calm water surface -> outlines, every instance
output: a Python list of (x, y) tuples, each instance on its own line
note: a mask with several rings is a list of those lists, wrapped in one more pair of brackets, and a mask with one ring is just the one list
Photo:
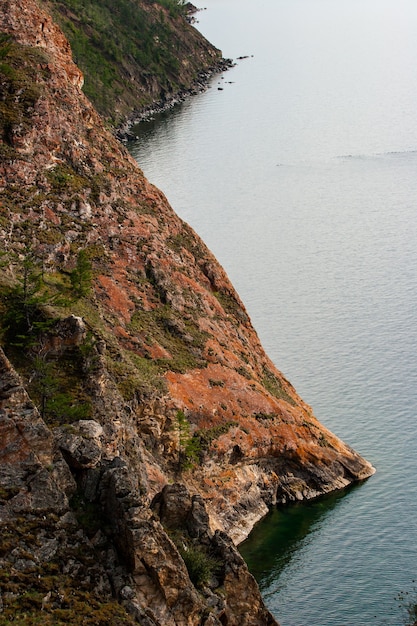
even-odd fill
[(241, 549), (261, 587), (267, 605), (283, 626), (398, 626), (404, 623), (404, 609), (396, 599), (399, 593), (413, 590), (417, 571), (417, 137), (417, 2), (406, 0), (200, 0), (207, 9), (198, 13), (199, 29), (229, 57), (248, 56), (227, 73), (214, 79), (210, 89), (170, 113), (139, 127), (138, 140), (129, 147), (147, 176), (166, 193), (175, 210), (197, 230), (224, 266), (245, 303), (267, 351), (323, 423), (369, 459), (378, 473), (363, 485), (316, 502), (273, 511), (254, 531)]

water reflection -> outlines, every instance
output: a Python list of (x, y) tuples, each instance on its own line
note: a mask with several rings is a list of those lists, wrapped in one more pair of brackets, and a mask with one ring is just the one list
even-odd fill
[(230, 57), (248, 51), (255, 56), (235, 67), (225, 80), (235, 81), (220, 92), (215, 87), (167, 115), (142, 127), (134, 154), (148, 178), (165, 192), (174, 210), (194, 228), (221, 262), (242, 298), (267, 352), (326, 426), (374, 464), (379, 473), (353, 494), (345, 492), (310, 503), (272, 511), (241, 549), (260, 583), (269, 608), (283, 626), (400, 625), (404, 615), (393, 600), (398, 593), (411, 590), (417, 562), (417, 429), (417, 298), (416, 210), (417, 184), (417, 129), (415, 109), (417, 98), (417, 25), (415, 0), (269, 0), (260, 4), (243, 0), (205, 0), (210, 9), (200, 14), (205, 34)]
[(279, 576), (294, 558), (302, 560), (302, 550), (314, 539), (314, 535), (318, 532), (328, 516), (355, 490), (361, 486), (357, 484), (346, 489), (311, 501), (276, 507), (272, 509), (266, 517), (257, 524), (248, 538), (239, 547), (240, 552), (263, 592), (273, 585), (274, 589), (273, 594), (279, 587)]
[(135, 139), (128, 140), (127, 148), (134, 158), (140, 157), (141, 145), (155, 140), (160, 143), (162, 134), (162, 141), (173, 140), (175, 125), (175, 119), (184, 114), (186, 108), (190, 105), (189, 101), (183, 103), (179, 103), (173, 108), (163, 112), (157, 113), (150, 118), (132, 126), (131, 133)]

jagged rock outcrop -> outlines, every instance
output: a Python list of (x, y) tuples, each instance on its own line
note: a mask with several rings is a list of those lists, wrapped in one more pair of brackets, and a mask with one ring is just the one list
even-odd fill
[[(272, 625), (276, 623), (264, 607), (255, 582), (231, 540), (223, 533), (212, 533), (202, 497), (190, 496), (184, 485), (167, 486), (159, 496), (160, 520), (152, 512), (144, 486), (125, 461), (118, 456), (106, 460), (102, 426), (91, 420), (78, 422), (52, 435), (25, 391), (22, 381), (0, 349), (0, 486), (0, 526), (1, 530), (0, 573), (2, 580), (2, 609), (6, 620), (11, 620), (25, 607), (54, 615), (57, 623), (76, 623), (76, 612), (81, 610), (80, 623), (129, 623), (132, 619), (145, 626), (174, 626), (183, 624), (209, 626)], [(214, 577), (192, 583), (178, 548), (168, 534), (169, 530), (177, 532), (177, 543), (190, 542), (186, 550), (198, 549), (197, 555), (212, 559)], [(114, 601), (115, 595), (127, 613), (123, 614)]]
[(264, 352), (243, 305), (224, 272), (196, 234), (174, 214), (163, 194), (147, 181), (132, 158), (112, 136), (81, 91), (82, 79), (63, 34), (35, 0), (1, 1), (0, 29), (11, 37), (0, 39), (1, 122), (0, 167), (1, 214), (0, 305), (2, 342), (7, 358), (0, 352), (1, 504), (2, 541), (0, 572), (12, 571), (12, 582), (5, 578), (4, 616), (23, 610), (51, 612), (55, 625), (75, 622), (74, 609), (89, 623), (139, 623), (153, 626), (236, 625), (259, 626), (275, 623), (264, 606), (254, 582), (232, 544), (241, 541), (272, 504), (315, 497), (372, 475), (372, 466), (322, 426)]

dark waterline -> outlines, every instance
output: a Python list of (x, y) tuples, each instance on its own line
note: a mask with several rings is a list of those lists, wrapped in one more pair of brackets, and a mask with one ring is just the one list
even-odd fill
[(285, 506), (272, 507), (268, 514), (253, 530), (249, 539), (240, 545), (239, 549), (260, 587), (261, 591), (269, 589), (279, 578), (281, 572), (302, 547), (314, 539), (314, 534), (325, 521), (325, 517), (330, 514), (337, 507), (341, 500), (346, 498), (359, 485), (356, 485), (342, 491), (328, 495), (306, 503), (295, 503)]
[(319, 501), (272, 512), (256, 529), (241, 548), (261, 586), (266, 602), (283, 626), (399, 626), (404, 623), (404, 611), (395, 598), (402, 592), (412, 591), (417, 573), (417, 431), (417, 112), (417, 4), (411, 0), (229, 0), (206, 0), (207, 10), (199, 13), (201, 31), (229, 57), (250, 55), (232, 70), (213, 80), (211, 89), (140, 129), (139, 140), (129, 147), (148, 177), (166, 193), (176, 212), (197, 230), (224, 266), (244, 302), (267, 351), (322, 422), (376, 465), (377, 474), (358, 488)]

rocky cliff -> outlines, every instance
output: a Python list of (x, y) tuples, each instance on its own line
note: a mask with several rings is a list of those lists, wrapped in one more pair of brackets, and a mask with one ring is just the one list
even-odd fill
[(83, 72), (85, 80), (83, 89), (98, 111), (114, 124), (119, 125), (125, 120), (138, 117), (151, 106), (165, 107), (184, 98), (185, 95), (202, 89), (213, 72), (225, 67), (231, 62), (222, 59), (221, 52), (208, 42), (190, 23), (194, 18), (195, 6), (180, 0), (117, 0), (117, 11), (112, 0), (41, 0), (41, 4), (50, 11), (70, 41), (75, 60)]
[(132, 624), (147, 626), (271, 625), (276, 623), (264, 606), (255, 583), (235, 547), (273, 504), (311, 498), (371, 476), (373, 467), (321, 425), (264, 352), (243, 305), (222, 268), (191, 228), (175, 215), (164, 196), (146, 180), (137, 165), (110, 133), (81, 90), (83, 79), (63, 34), (36, 0), (1, 0), (0, 25), (1, 134), (0, 301), (2, 349), (0, 353), (0, 589), (0, 624)]

